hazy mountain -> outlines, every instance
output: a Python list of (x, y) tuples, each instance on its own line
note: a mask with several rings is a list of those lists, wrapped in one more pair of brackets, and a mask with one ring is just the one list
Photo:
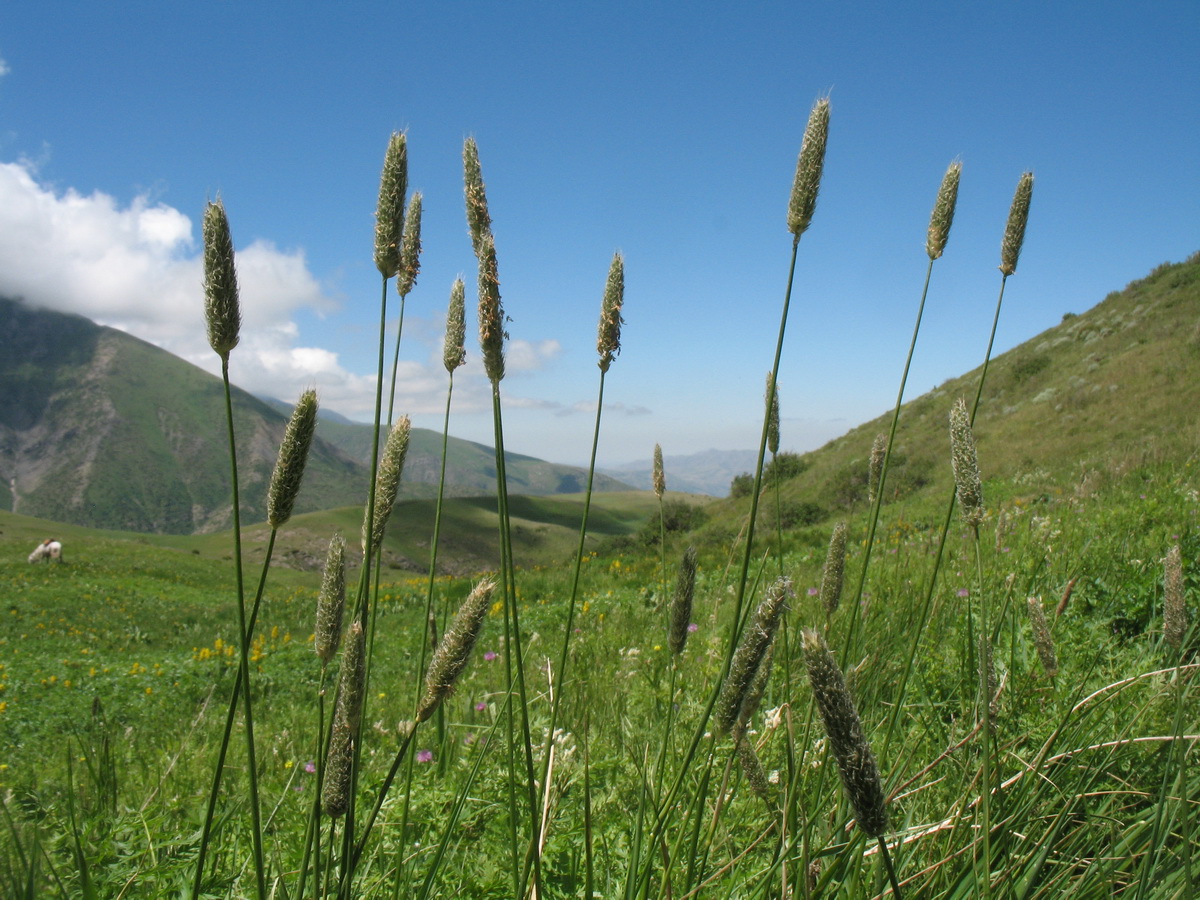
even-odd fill
[[(664, 471), (668, 490), (722, 497), (728, 496), (732, 479), (743, 472), (753, 471), (756, 465), (756, 452), (752, 450), (739, 450), (723, 451), (712, 449), (688, 455), (664, 456)], [(652, 461), (649, 455), (645, 461), (638, 461), (601, 469), (604, 473), (641, 489), (652, 490)]]

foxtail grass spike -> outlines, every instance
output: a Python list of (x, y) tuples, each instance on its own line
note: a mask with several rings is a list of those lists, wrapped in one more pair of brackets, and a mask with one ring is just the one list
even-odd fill
[(981, 630), (978, 636), (978, 663), (982, 671), (979, 680), (980, 685), (986, 685), (986, 696), (980, 697), (980, 704), (987, 704), (989, 726), (994, 734), (996, 729), (999, 712), (999, 684), (995, 664), (991, 634), (986, 630)]
[(505, 372), (505, 341), (508, 335), (505, 329), (505, 316), (501, 301), (495, 246), (493, 239), (489, 232), (482, 240), (479, 261), (479, 275), (478, 282), (479, 304), (478, 312), (480, 345), (486, 375), (493, 384), (497, 384), (503, 379)]
[(1031, 200), (1034, 179), (1031, 172), (1024, 172), (1020, 179), (1011, 206), (1002, 245), (1000, 270), (1006, 276), (1011, 275), (1015, 272), (1024, 239)]
[(793, 595), (791, 579), (782, 577), (772, 584), (753, 615), (731, 662), (728, 675), (718, 698), (714, 713), (714, 721), (721, 732), (732, 732), (742, 719), (741, 710), (746, 699), (749, 695), (756, 676), (775, 634), (783, 613)]
[(668, 644), (672, 653), (678, 655), (684, 649), (691, 620), (694, 598), (697, 555), (694, 547), (688, 547), (681, 562), (670, 610)]
[(768, 372), (766, 386), (767, 420), (767, 448), (773, 456), (779, 453), (780, 439), (780, 415), (778, 389), (772, 372)]
[(620, 346), (624, 284), (624, 267), (622, 255), (618, 252), (614, 255), (610, 268), (603, 297), (598, 332), (597, 348), (599, 355), (599, 367), (602, 372), (607, 372), (614, 357), (620, 353)]
[(1057, 675), (1058, 665), (1054, 645), (1040, 597), (1030, 596), (1027, 600), (1031, 626), (1034, 638), (1034, 644), (1044, 671), (1048, 677), (1053, 678)]
[(954, 215), (961, 172), (961, 163), (954, 161), (948, 168), (941, 183), (932, 213), (927, 234), (926, 250), (930, 260), (936, 260), (943, 255), (948, 239)]
[(738, 739), (736, 747), (738, 757), (744, 775), (752, 791), (774, 811), (777, 805), (777, 799), (769, 781), (768, 776), (753, 746), (747, 737), (743, 735)]
[(844, 584), (844, 572), (846, 551), (847, 527), (844, 522), (837, 522), (832, 533), (823, 572), (820, 593), (821, 602), (827, 617), (831, 617), (839, 607)]
[(407, 296), (415, 285), (420, 268), (421, 238), (422, 196), (421, 192), (414, 192), (409, 202), (405, 216), (397, 273), (396, 289), (400, 296)]
[(656, 443), (653, 454), (652, 473), (652, 483), (654, 492), (659, 500), (661, 500), (666, 490), (666, 483), (661, 446)]
[(482, 251), (484, 240), (491, 235), (491, 223), (476, 142), (473, 138), (466, 138), (463, 152), (465, 196), (468, 225), (474, 251), (477, 257), (482, 258)]
[(385, 279), (396, 275), (399, 267), (404, 225), (405, 200), (407, 192), (407, 151), (406, 136), (402, 133), (393, 133), (389, 140), (380, 182), (379, 196), (376, 215), (374, 261), (380, 273)]
[(463, 280), (459, 277), (452, 286), (446, 321), (446, 328), (443, 351), (443, 363), (448, 373), (452, 373), (465, 363), (465, 286)]
[(328, 665), (332, 660), (340, 643), (346, 596), (345, 567), (345, 539), (339, 534), (335, 534), (329, 544), (316, 610), (314, 634), (314, 650), (323, 665)]
[(803, 633), (802, 642), (807, 671), (828, 740), (835, 757), (844, 789), (855, 811), (859, 828), (869, 835), (878, 839), (887, 829), (887, 815), (880, 777), (874, 756), (863, 732), (862, 725), (841, 671), (820, 634), (806, 629)]
[(735, 733), (744, 734), (749, 725), (751, 719), (758, 710), (765, 695), (770, 676), (776, 646), (773, 641), (768, 645), (765, 655), (756, 672), (753, 680), (740, 706)]
[(878, 495), (884, 461), (886, 456), (888, 439), (886, 434), (881, 432), (876, 437), (873, 443), (870, 455), (868, 478), (868, 499), (870, 503), (874, 503)]
[(220, 198), (206, 206), (202, 228), (204, 247), (205, 307), (209, 344), (224, 361), (239, 342), (241, 320), (238, 285), (234, 261), (234, 250), (227, 216)]
[(1177, 650), (1182, 648), (1186, 627), (1181, 550), (1177, 543), (1169, 551), (1164, 560), (1164, 641)]
[(952, 466), (958, 500), (964, 523), (977, 528), (982, 522), (984, 513), (981, 481), (974, 438), (970, 423), (970, 416), (965, 401), (960, 398), (954, 405), (950, 414), (950, 430), (952, 457)]
[(810, 224), (814, 213), (821, 180), (830, 120), (830, 104), (828, 98), (821, 98), (811, 111), (798, 158), (787, 218), (788, 228), (797, 240)]
[(267, 518), (272, 528), (279, 528), (290, 519), (296, 498), (300, 489), (312, 440), (315, 430), (318, 405), (316, 391), (308, 390), (302, 394), (294, 408), (285, 431), (268, 491)]
[(453, 621), (441, 640), (431, 660), (426, 674), (424, 695), (418, 707), (416, 717), (417, 722), (425, 721), (433, 714), (439, 705), (452, 691), (455, 684), (465, 668), (485, 618), (496, 583), (486, 579), (477, 584), (460, 607)]
[[(397, 496), (409, 443), (411, 422), (408, 416), (403, 416), (392, 428), (388, 435), (378, 469), (375, 487), (374, 519), (370, 528), (371, 547), (378, 550)], [(363, 538), (364, 553), (367, 547), (368, 531), (366, 518), (364, 515)]]
[(349, 629), (341, 664), (341, 669), (322, 794), (322, 805), (326, 815), (336, 818), (345, 814), (349, 805), (355, 738), (359, 728), (365, 685), (365, 641), (361, 623), (355, 621)]

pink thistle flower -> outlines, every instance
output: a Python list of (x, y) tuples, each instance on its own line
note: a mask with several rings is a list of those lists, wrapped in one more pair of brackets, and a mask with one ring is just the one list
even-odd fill
[(427, 763), (433, 761), (433, 751), (426, 749), (422, 749), (417, 752), (416, 759), (417, 763)]

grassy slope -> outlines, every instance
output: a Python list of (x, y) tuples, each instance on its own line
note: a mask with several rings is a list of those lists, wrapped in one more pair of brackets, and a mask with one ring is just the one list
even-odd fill
[[(1104, 472), (1155, 459), (1184, 461), (1200, 446), (1200, 253), (1183, 263), (1164, 265), (1080, 315), (1074, 316), (991, 361), (975, 430), (984, 481), (1019, 479), (1027, 494), (1070, 487)], [(908, 495), (943, 496), (949, 485), (948, 413), (955, 398), (974, 399), (980, 373), (978, 368), (906, 403), (901, 413), (886, 493), (889, 500)], [(781, 486), (784, 504), (814, 503), (827, 516), (841, 515), (865, 499), (869, 450), (876, 435), (890, 427), (890, 411), (804, 456), (808, 470)], [(745, 500), (719, 504), (710, 534), (728, 539), (730, 515), (746, 508)]]

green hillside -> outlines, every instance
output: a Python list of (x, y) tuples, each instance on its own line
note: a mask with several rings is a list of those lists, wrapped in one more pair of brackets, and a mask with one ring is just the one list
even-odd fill
[[(1200, 253), (1182, 263), (1163, 265), (1081, 314), (1064, 316), (1062, 323), (991, 360), (975, 428), (983, 479), (1012, 484), (1029, 496), (1048, 491), (1088, 491), (1096, 482), (1147, 461), (1186, 461), (1200, 444)], [(978, 368), (910, 401), (902, 408), (884, 497), (890, 502), (910, 495), (943, 497), (950, 486), (948, 413), (956, 398), (974, 399), (981, 372)], [(874, 438), (890, 427), (891, 411), (793, 461), (800, 473), (781, 485), (784, 523), (816, 522), (843, 514), (866, 499), (869, 455)], [(729, 537), (731, 518), (718, 514), (708, 532), (713, 539)], [(729, 499), (716, 509), (744, 510), (745, 500)], [(774, 515), (768, 503), (763, 515)]]

